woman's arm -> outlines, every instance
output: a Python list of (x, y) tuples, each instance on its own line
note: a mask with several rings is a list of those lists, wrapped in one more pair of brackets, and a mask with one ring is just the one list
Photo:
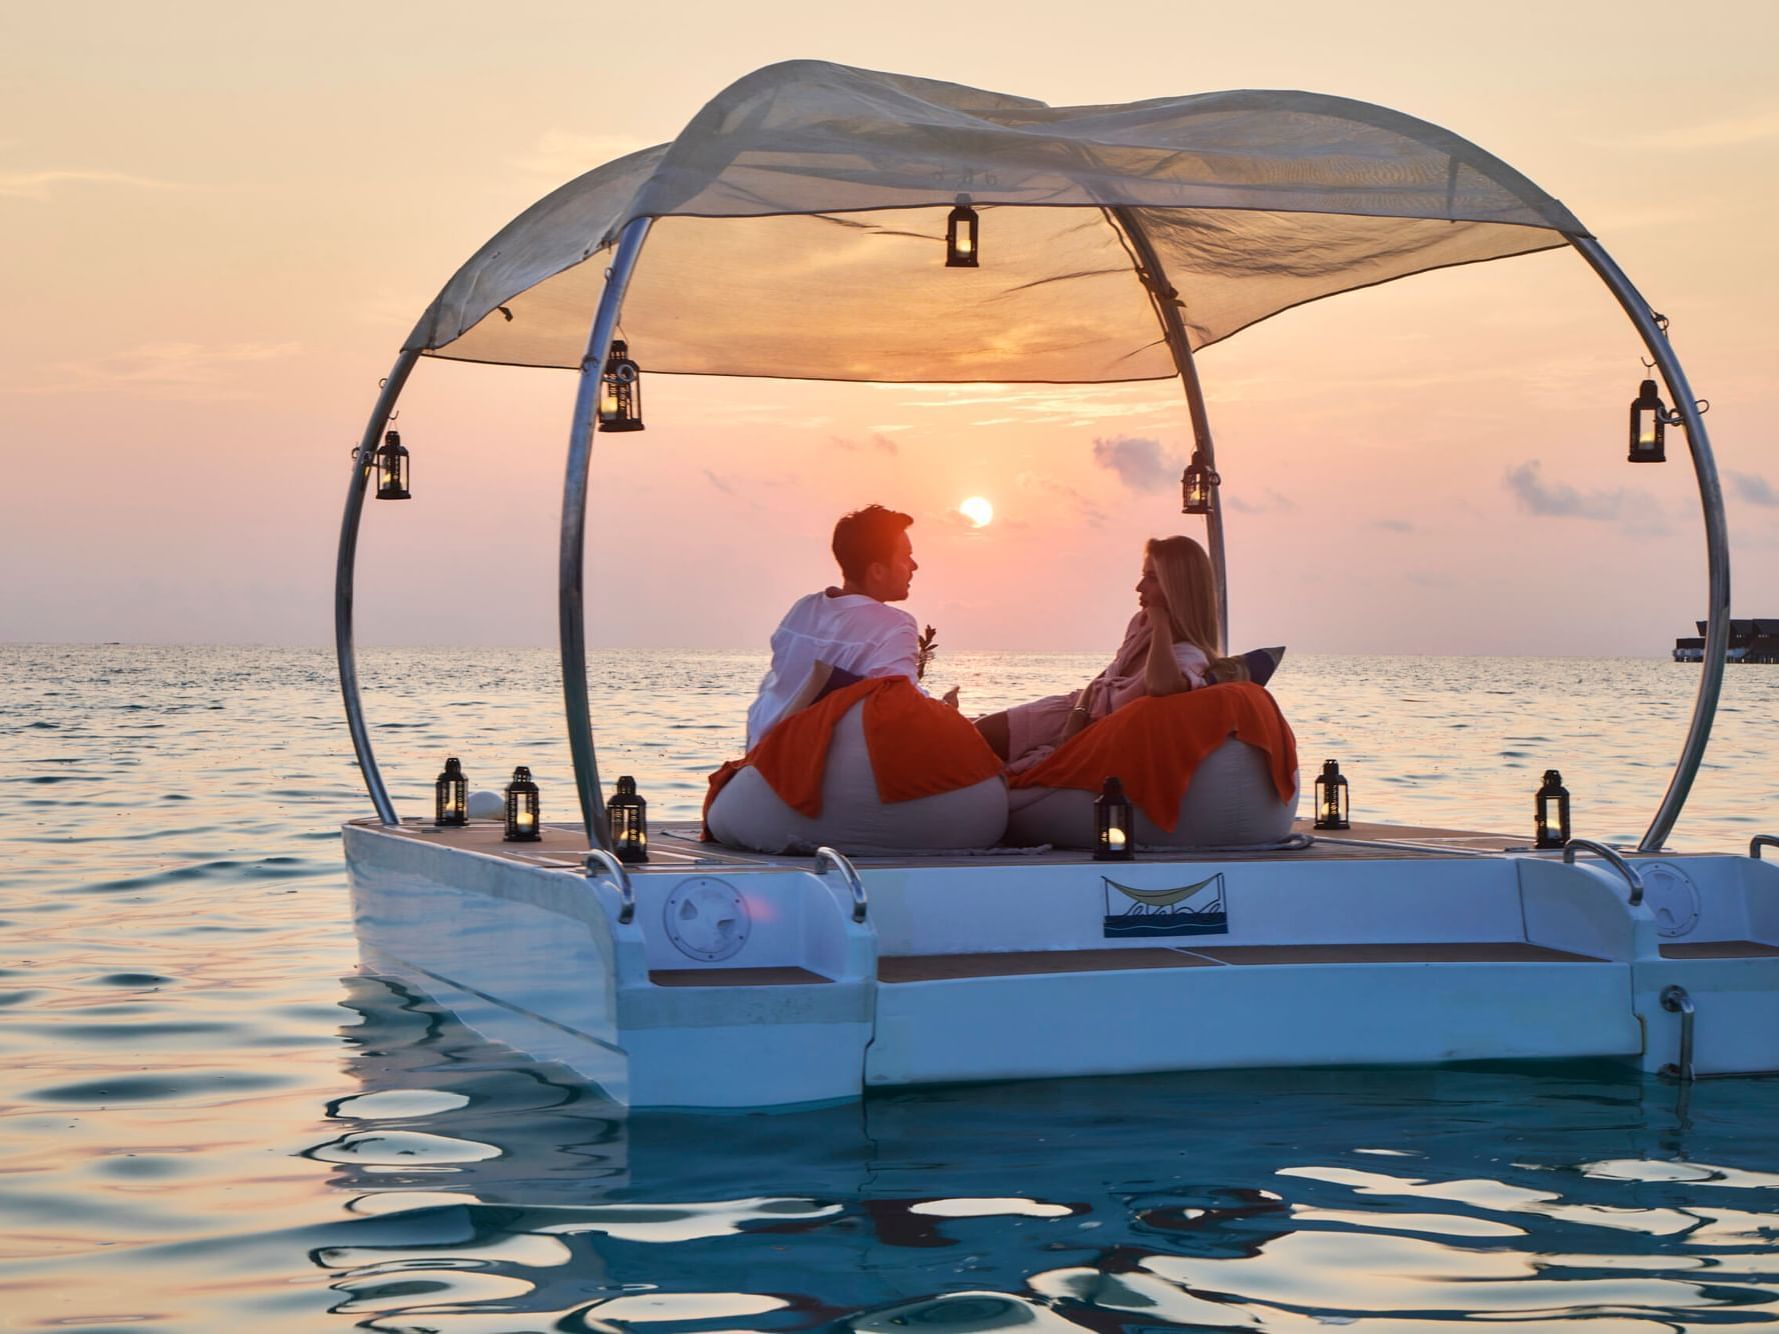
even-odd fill
[(1147, 609), (1151, 631), (1150, 643), (1144, 666), (1144, 683), (1147, 693), (1152, 696), (1162, 696), (1185, 692), (1193, 689), (1193, 682), (1181, 670), (1175, 658), (1172, 631), (1168, 611), (1165, 605), (1152, 605)]

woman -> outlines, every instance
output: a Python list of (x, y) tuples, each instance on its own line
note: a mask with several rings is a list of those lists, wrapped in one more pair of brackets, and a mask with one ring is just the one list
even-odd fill
[(1141, 577), (1137, 585), (1139, 607), (1111, 664), (1080, 691), (1046, 698), (974, 720), (977, 729), (1015, 772), (1029, 767), (1083, 728), (1139, 697), (1179, 693), (1217, 682), (1246, 680), (1248, 673), (1242, 660), (1224, 657), (1218, 639), (1217, 598), (1209, 559), (1201, 546), (1190, 537), (1178, 536), (1146, 542)]

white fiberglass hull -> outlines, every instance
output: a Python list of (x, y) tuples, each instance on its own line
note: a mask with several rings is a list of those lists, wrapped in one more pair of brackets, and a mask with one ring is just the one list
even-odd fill
[[(861, 866), (871, 908), (858, 922), (846, 887), (795, 859), (685, 861), (639, 869), (634, 920), (621, 923), (617, 891), (567, 858), (523, 860), (366, 823), (344, 830), (356, 922), (366, 967), (419, 989), (477, 1031), (539, 1059), (562, 1063), (630, 1106), (768, 1107), (856, 1097), (874, 1086), (1191, 1069), (1609, 1057), (1655, 1071), (1679, 1058), (1682, 1014), (1662, 1003), (1666, 989), (1682, 986), (1694, 1009), (1694, 1065), (1701, 1074), (1779, 1069), (1779, 865), (1729, 856), (1638, 859), (1652, 887), (1648, 903), (1631, 906), (1625, 881), (1603, 866), (1522, 855), (1270, 857), (1196, 861), (979, 858), (962, 865), (913, 862)], [(1162, 910), (1131, 896), (1194, 886), (1190, 896)]]

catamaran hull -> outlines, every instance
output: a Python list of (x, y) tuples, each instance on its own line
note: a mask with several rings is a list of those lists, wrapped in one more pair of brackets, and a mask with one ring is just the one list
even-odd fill
[[(1649, 902), (1631, 906), (1625, 882), (1606, 868), (1530, 856), (1140, 861), (1119, 865), (1115, 880), (1096, 862), (1003, 858), (970, 865), (900, 864), (863, 870), (871, 908), (859, 921), (847, 887), (790, 863), (649, 868), (633, 876), (637, 909), (626, 923), (615, 888), (574, 866), (527, 863), (367, 823), (345, 827), (346, 856), (364, 967), (424, 993), (475, 1031), (537, 1059), (562, 1064), (632, 1107), (769, 1107), (855, 1098), (871, 1087), (1192, 1069), (1612, 1058), (1655, 1072), (1682, 1060), (1682, 1024), (1691, 1019), (1696, 1074), (1779, 1069), (1779, 865), (1728, 856), (1665, 858)], [(1144, 911), (1178, 887), (1192, 890), (1184, 902)]]

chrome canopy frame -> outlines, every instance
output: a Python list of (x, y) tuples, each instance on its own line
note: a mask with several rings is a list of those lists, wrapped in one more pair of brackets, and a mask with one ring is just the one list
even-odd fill
[[(621, 231), (581, 365), (566, 465), (558, 569), (559, 632), (567, 729), (581, 811), (591, 848), (611, 852), (612, 846), (599, 776), (587, 688), (584, 601), (585, 533), (592, 442), (601, 376), (628, 286), (653, 219), (641, 216)], [(1707, 744), (1721, 688), (1729, 629), (1730, 591), (1729, 549), (1721, 486), (1698, 404), (1660, 321), (1614, 261), (1591, 235), (1567, 237), (1624, 307), (1659, 370), (1684, 426), (1701, 497), (1707, 552), (1707, 632), (1700, 680), (1689, 727), (1674, 774), (1637, 851), (1651, 854), (1663, 848), (1691, 790)], [(379, 821), (389, 826), (399, 823), (374, 755), (363, 710), (355, 658), (353, 599), (357, 543), (366, 486), (373, 470), (378, 442), (421, 351), (403, 350), (383, 384), (353, 459), (336, 565), (335, 638), (343, 701), (357, 759)], [(1180, 310), (1181, 304), (1148, 238), (1128, 208), (1108, 210), (1130, 242), (1186, 395), (1195, 442), (1207, 465), (1215, 468), (1214, 447), (1201, 385)], [(1228, 652), (1228, 599), (1221, 496), (1215, 493), (1205, 532), (1216, 583), (1221, 633)]]

